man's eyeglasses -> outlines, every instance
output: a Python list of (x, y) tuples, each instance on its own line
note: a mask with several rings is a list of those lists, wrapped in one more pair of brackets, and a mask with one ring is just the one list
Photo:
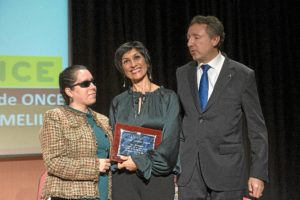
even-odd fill
[(81, 88), (85, 88), (89, 87), (92, 82), (95, 86), (95, 82), (93, 78), (92, 80), (88, 80), (75, 84), (70, 86), (70, 88), (74, 87), (79, 85)]

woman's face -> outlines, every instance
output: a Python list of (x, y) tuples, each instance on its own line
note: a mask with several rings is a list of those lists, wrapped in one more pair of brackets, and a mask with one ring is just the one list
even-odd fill
[(135, 83), (140, 81), (147, 77), (148, 64), (147, 64), (145, 59), (143, 55), (138, 51), (136, 49), (132, 49), (124, 54), (122, 57), (122, 65), (125, 76), (133, 82), (131, 83)]
[(76, 80), (72, 87), (70, 88), (66, 88), (66, 92), (73, 100), (74, 101), (70, 102), (70, 106), (71, 106), (78, 109), (79, 110), (84, 109), (93, 104), (96, 102), (96, 91), (97, 89), (93, 82), (93, 77), (89, 71), (87, 70), (78, 70), (76, 73)]

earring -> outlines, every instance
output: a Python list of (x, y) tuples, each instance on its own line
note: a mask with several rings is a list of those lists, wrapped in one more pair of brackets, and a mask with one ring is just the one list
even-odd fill
[(124, 76), (123, 83), (123, 88), (127, 87), (126, 86), (126, 83), (125, 78)]

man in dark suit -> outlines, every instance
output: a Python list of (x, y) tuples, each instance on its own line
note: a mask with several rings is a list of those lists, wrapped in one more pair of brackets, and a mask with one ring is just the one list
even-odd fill
[[(178, 92), (183, 110), (183, 133), (181, 141), (181, 151), (180, 155), (182, 171), (178, 179), (179, 200), (241, 200), (246, 193), (251, 197), (260, 198), (264, 189), (264, 182), (268, 181), (268, 143), (267, 132), (258, 96), (254, 71), (242, 64), (228, 58), (221, 53), (220, 49), (225, 37), (223, 25), (215, 16), (195, 16), (190, 23), (187, 34), (187, 45), (193, 60), (176, 70)], [(250, 144), (250, 164), (248, 167), (243, 132), (244, 126), (246, 129)]]

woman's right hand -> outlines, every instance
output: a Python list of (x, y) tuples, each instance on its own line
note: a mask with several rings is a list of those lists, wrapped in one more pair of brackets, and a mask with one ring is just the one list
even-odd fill
[(111, 165), (110, 160), (111, 159), (99, 159), (99, 163), (100, 163), (99, 167), (99, 171), (102, 173), (104, 173), (108, 170), (109, 170)]
[(133, 171), (132, 172), (137, 170), (137, 166), (136, 165), (133, 161), (131, 157), (132, 156), (123, 156), (121, 155), (120, 157), (123, 161), (120, 163), (118, 163), (118, 169), (122, 169), (124, 168), (129, 171)]

